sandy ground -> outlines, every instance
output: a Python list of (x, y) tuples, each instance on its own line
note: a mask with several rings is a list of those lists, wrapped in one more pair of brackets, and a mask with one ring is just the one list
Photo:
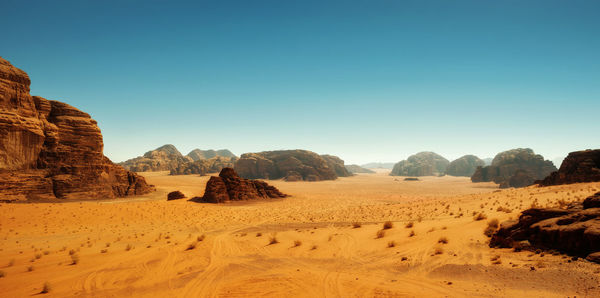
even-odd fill
[[(519, 211), (534, 205), (549, 206), (562, 201), (581, 200), (600, 189), (600, 182), (541, 188), (500, 190), (492, 183), (471, 183), (468, 178), (446, 177), (425, 177), (416, 182), (402, 181), (403, 177), (391, 177), (381, 171), (326, 182), (296, 182), (268, 181), (292, 197), (280, 200), (218, 205), (193, 203), (183, 200), (166, 202), (166, 192), (180, 190), (189, 197), (202, 195), (207, 176), (169, 176), (165, 173), (144, 173), (148, 181), (157, 186), (157, 192), (147, 196), (111, 201), (23, 204), (0, 204), (0, 279), (0, 297), (23, 297), (39, 294), (46, 283), (51, 287), (47, 296), (66, 297), (75, 296), (114, 297), (132, 296), (187, 297), (463, 297), (600, 297), (600, 265), (559, 255), (489, 248), (483, 232), (489, 220), (516, 218)], [(385, 221), (391, 221), (394, 225), (377, 238)], [(473, 216), (482, 212), (487, 219), (476, 221)]]

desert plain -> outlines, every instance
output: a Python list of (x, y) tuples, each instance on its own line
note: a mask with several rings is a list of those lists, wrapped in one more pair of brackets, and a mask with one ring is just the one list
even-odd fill
[(519, 212), (532, 206), (556, 206), (582, 200), (600, 190), (600, 183), (582, 183), (545, 187), (532, 186), (518, 189), (499, 189), (495, 183), (472, 183), (468, 177), (419, 177), (420, 181), (405, 181), (382, 170), (374, 174), (360, 174), (331, 181), (301, 182), (267, 181), (291, 197), (281, 199), (222, 204), (200, 204), (186, 200), (166, 201), (167, 192), (180, 190), (189, 198), (202, 195), (209, 176), (190, 175), (172, 176), (167, 172), (140, 173), (158, 190), (150, 194), (122, 199), (35, 203), (0, 204), (0, 297), (35, 296), (47, 286), (51, 297), (317, 297), (600, 297), (600, 265), (562, 254), (489, 248), (484, 230), (491, 223), (518, 218)]

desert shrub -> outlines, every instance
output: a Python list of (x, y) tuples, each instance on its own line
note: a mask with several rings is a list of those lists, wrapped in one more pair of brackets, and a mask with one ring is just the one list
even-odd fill
[(28, 266), (27, 269), (28, 272), (34, 271), (35, 268), (32, 266)]
[(47, 282), (45, 282), (40, 293), (43, 294), (49, 293), (51, 291), (51, 287), (49, 283)]
[(204, 240), (205, 239), (205, 235), (204, 234), (197, 237), (197, 241), (200, 242)]
[(36, 254), (35, 255), (35, 259), (40, 259), (42, 256), (42, 254), (38, 254), (40, 253)]
[(384, 229), (389, 229), (393, 228), (393, 223), (391, 221), (386, 221), (383, 225), (383, 229), (386, 230)]
[(411, 230), (410, 234), (409, 232), (409, 237), (414, 237), (416, 234), (414, 230)]
[(407, 223), (405, 226), (405, 228), (412, 228), (414, 226), (414, 222), (410, 221), (412, 222)]
[(75, 265), (79, 263), (79, 256), (76, 254), (72, 254), (71, 257), (71, 265)]
[(390, 248), (397, 246), (395, 245), (397, 244), (393, 241), (389, 241), (387, 245), (389, 249)]
[(76, 253), (77, 252), (73, 249), (72, 249), (70, 250), (69, 251), (69, 255), (72, 255)]
[(125, 250), (128, 251), (129, 251), (133, 248), (131, 244), (128, 244)]
[(491, 237), (498, 228), (499, 227), (499, 223), (498, 219), (493, 219), (489, 221), (487, 226), (484, 230), (484, 235), (488, 237)]
[(294, 243), (294, 247), (297, 247), (302, 245), (302, 242), (299, 240), (295, 240)]
[(434, 255), (438, 255), (443, 254), (443, 248), (440, 246), (436, 247), (435, 247), (434, 251)]
[(487, 217), (484, 213), (478, 213), (478, 214), (474, 216), (474, 220), (476, 221), (480, 221), (488, 218)]
[(352, 225), (353, 228), (360, 228), (362, 226), (360, 222), (353, 222)]
[(448, 242), (448, 241), (447, 237), (443, 236), (439, 238), (438, 243), (445, 244), (449, 243)]
[(317, 245), (313, 245), (311, 248), (311, 250), (316, 250), (317, 249)]
[(256, 237), (261, 237), (262, 235), (262, 233), (258, 232), (256, 235)]
[(274, 235), (270, 237), (269, 240), (269, 245), (271, 245), (279, 243), (279, 241), (277, 239), (275, 235)]
[(107, 253), (109, 251), (107, 249), (103, 249), (99, 252), (103, 253)]
[(377, 239), (382, 238), (385, 236), (385, 230), (381, 229), (383, 230), (378, 230), (376, 234), (376, 237)]
[(192, 250), (196, 248), (197, 244), (197, 242), (193, 242), (189, 244), (188, 243), (188, 247), (187, 245), (186, 251), (188, 250)]
[(4, 271), (0, 270), (0, 278), (6, 277), (4, 276), (6, 275)]

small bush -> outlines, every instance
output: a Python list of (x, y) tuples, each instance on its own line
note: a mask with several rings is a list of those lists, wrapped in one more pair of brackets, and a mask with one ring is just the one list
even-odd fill
[(277, 236), (271, 236), (269, 239), (269, 245), (271, 245), (279, 243), (279, 242), (276, 237)]
[(6, 277), (4, 276), (6, 275), (4, 271), (0, 270), (0, 278)]
[(409, 237), (414, 237), (416, 234), (414, 230), (411, 230), (410, 234), (409, 232)]
[(192, 250), (196, 248), (197, 244), (197, 242), (193, 242), (189, 244), (188, 243), (188, 247), (187, 245), (186, 251), (188, 250)]
[(393, 228), (393, 223), (391, 221), (386, 221), (383, 225), (383, 229), (386, 230), (384, 229), (389, 229)]
[(397, 246), (395, 245), (397, 244), (393, 241), (389, 241), (387, 247), (390, 248)]
[(443, 248), (441, 247), (436, 247), (434, 250), (434, 254), (437, 255), (443, 254)]
[(302, 245), (302, 242), (299, 240), (295, 240), (294, 243), (294, 247), (297, 247)]
[(75, 265), (79, 263), (79, 256), (76, 254), (72, 254), (71, 257), (71, 261), (72, 259), (71, 265)]
[(262, 233), (258, 232), (256, 235), (256, 237), (261, 237), (262, 235)]
[(125, 250), (128, 251), (129, 251), (133, 248), (131, 244), (128, 244)]
[(200, 242), (204, 240), (205, 239), (205, 235), (204, 234), (197, 237), (197, 241)]
[(484, 230), (484, 235), (488, 237), (491, 237), (499, 227), (499, 222), (497, 219), (493, 219), (489, 221), (487, 226)]
[(69, 251), (69, 255), (72, 255), (76, 253), (77, 252), (73, 249), (72, 249), (70, 250)]
[(385, 230), (382, 229), (382, 230), (377, 231), (376, 236), (377, 239), (382, 238), (385, 236)]
[(412, 228), (414, 226), (414, 222), (410, 221), (412, 222), (407, 223), (405, 226), (405, 228)]
[(313, 245), (311, 248), (311, 250), (316, 250), (317, 249), (317, 245)]
[(28, 272), (34, 271), (34, 267), (32, 266), (28, 266), (27, 269)]
[(99, 252), (103, 253), (107, 253), (109, 251), (107, 249), (103, 249)]
[(47, 282), (45, 282), (42, 289), (40, 293), (43, 294), (49, 293), (51, 291), (51, 287), (49, 283)]
[(483, 213), (478, 213), (478, 214), (474, 216), (474, 220), (477, 221), (479, 221), (487, 219), (487, 216)]
[(445, 244), (449, 243), (448, 242), (448, 241), (447, 237), (443, 236), (440, 238), (439, 237), (438, 243)]
[(352, 225), (353, 228), (360, 228), (362, 226), (360, 222), (353, 222)]

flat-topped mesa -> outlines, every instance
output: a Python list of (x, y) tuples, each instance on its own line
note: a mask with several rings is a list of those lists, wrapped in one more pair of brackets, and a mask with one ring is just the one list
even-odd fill
[(239, 201), (263, 199), (284, 198), (288, 196), (282, 193), (276, 188), (262, 181), (240, 178), (233, 168), (223, 168), (218, 177), (212, 176), (209, 180), (206, 185), (204, 196), (192, 199), (193, 201), (211, 203), (221, 203), (231, 201)]
[(114, 164), (103, 153), (103, 139), (96, 122), (87, 114), (65, 103), (49, 100), (28, 94), (30, 81), (26, 73), (0, 58), (0, 197), (5, 201), (60, 198), (73, 199), (110, 198), (148, 193), (154, 188), (146, 184), (145, 179)]
[(353, 176), (344, 166), (344, 161), (335, 156), (327, 155), (319, 155), (313, 152), (305, 150), (280, 150), (278, 151), (268, 151), (256, 153), (249, 153), (243, 154), (236, 162), (234, 167), (241, 177), (252, 179), (278, 179), (283, 178), (287, 181), (311, 181), (334, 180), (340, 177)]
[(541, 186), (545, 186), (565, 184), (588, 182), (595, 182), (600, 181), (600, 149), (596, 149), (594, 150), (588, 150), (572, 152), (564, 159), (558, 171), (553, 172), (542, 180), (537, 182)]
[(478, 167), (475, 172), (471, 177), (472, 182), (493, 182), (500, 184), (500, 188), (517, 187), (524, 187), (533, 184), (535, 180), (542, 179), (552, 172), (557, 170), (551, 161), (544, 160), (543, 156), (534, 153), (532, 149), (526, 148), (519, 148), (502, 152), (496, 155), (490, 166)]

